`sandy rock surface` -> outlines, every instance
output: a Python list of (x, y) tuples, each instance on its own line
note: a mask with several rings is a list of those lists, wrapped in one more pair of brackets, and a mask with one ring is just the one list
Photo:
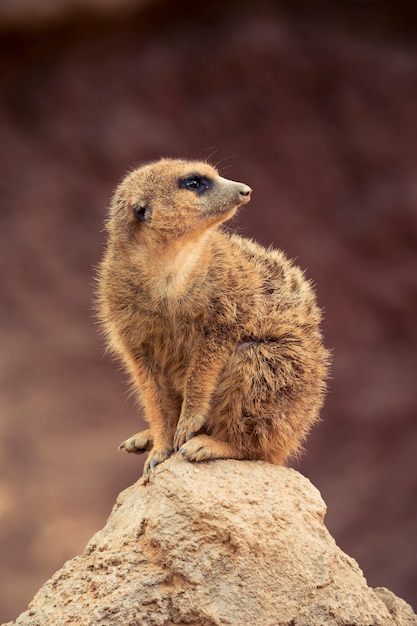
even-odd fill
[(92, 537), (83, 554), (66, 563), (40, 590), (25, 613), (8, 626), (108, 625), (112, 624), (166, 626), (170, 624), (218, 625), (303, 626), (326, 625), (407, 626), (417, 623), (411, 607), (386, 589), (370, 589), (357, 563), (339, 549), (323, 523), (326, 507), (317, 489), (297, 471), (259, 462), (219, 461), (201, 464), (193, 464), (172, 458), (157, 469), (150, 482), (144, 486), (140, 481), (121, 493), (104, 529)]

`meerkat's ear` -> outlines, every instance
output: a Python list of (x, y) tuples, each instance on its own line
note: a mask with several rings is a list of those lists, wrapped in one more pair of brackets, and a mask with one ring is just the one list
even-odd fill
[(143, 200), (139, 199), (135, 203), (132, 208), (134, 217), (140, 222), (149, 224), (152, 220), (152, 207)]

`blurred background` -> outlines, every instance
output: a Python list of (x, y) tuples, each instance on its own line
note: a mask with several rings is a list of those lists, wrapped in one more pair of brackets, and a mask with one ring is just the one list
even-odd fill
[(0, 435), (0, 622), (17, 617), (46, 579), (83, 549), (90, 536), (104, 525), (118, 492), (140, 477), (143, 458), (116, 453), (118, 444), (139, 429), (138, 413), (121, 370), (107, 355), (93, 315), (94, 269), (104, 250), (103, 222), (111, 193), (126, 172), (144, 161), (167, 155), (211, 160), (224, 176), (248, 183), (254, 190), (252, 203), (241, 210), (232, 227), (242, 234), (286, 250), (316, 283), (319, 302), (325, 313), (324, 334), (334, 360), (323, 420), (307, 440), (307, 452), (295, 466), (319, 488), (328, 505), (327, 526), (341, 548), (359, 561), (370, 586), (385, 586), (417, 607), (417, 324), (417, 4), (411, 1), (237, 1), (200, 3), (147, 0), (3, 0), (0, 5)]

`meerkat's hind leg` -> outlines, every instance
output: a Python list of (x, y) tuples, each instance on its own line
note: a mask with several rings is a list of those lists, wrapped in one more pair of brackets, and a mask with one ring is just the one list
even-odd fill
[(191, 438), (180, 447), (178, 453), (188, 460), (197, 462), (212, 459), (236, 459), (240, 460), (243, 458), (243, 454), (233, 445), (225, 441), (217, 440), (210, 436), (203, 434)]
[(150, 451), (153, 447), (153, 437), (150, 429), (147, 429), (136, 434), (121, 443), (118, 449), (123, 450), (128, 453), (141, 454), (146, 451)]

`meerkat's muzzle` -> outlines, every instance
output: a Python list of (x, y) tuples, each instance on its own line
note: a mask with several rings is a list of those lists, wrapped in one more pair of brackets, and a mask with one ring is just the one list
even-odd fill
[(223, 188), (229, 189), (229, 193), (231, 193), (234, 201), (236, 201), (238, 205), (244, 204), (249, 202), (251, 197), (252, 189), (246, 184), (219, 177), (219, 181)]

